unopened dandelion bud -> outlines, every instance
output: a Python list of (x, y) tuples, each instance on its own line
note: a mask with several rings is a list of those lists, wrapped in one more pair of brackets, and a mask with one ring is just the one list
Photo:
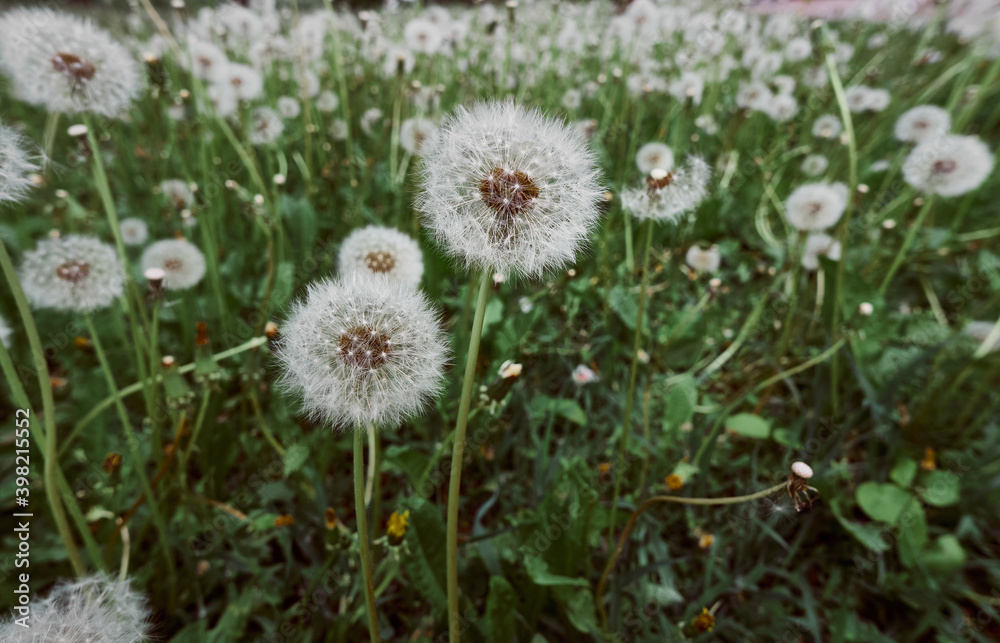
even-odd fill
[(800, 461), (798, 461), (792, 464), (791, 468), (794, 474), (804, 479), (810, 479), (813, 475), (813, 470), (809, 465)]
[(874, 307), (871, 303), (867, 302), (862, 302), (859, 306), (858, 310), (861, 315), (865, 316), (869, 316), (874, 312)]
[(268, 321), (265, 326), (265, 336), (270, 340), (276, 340), (279, 336), (279, 327), (277, 323), (273, 321)]

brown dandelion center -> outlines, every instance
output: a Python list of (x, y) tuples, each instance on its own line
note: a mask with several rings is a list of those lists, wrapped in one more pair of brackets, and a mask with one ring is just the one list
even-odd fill
[(930, 126), (927, 122), (923, 121), (918, 121), (913, 125), (917, 129), (925, 129)]
[(806, 209), (809, 214), (814, 215), (818, 214), (823, 208), (822, 203), (816, 202), (812, 202), (806, 205)]
[(364, 261), (369, 270), (376, 273), (387, 273), (393, 269), (396, 264), (395, 258), (389, 251), (374, 251), (367, 254)]
[(94, 65), (88, 61), (82, 59), (74, 54), (62, 52), (58, 52), (51, 60), (53, 68), (58, 72), (76, 81), (88, 80), (92, 79), (96, 72)]
[(338, 344), (338, 353), (340, 357), (347, 365), (356, 367), (365, 371), (372, 371), (388, 362), (392, 353), (391, 338), (378, 330), (367, 326), (357, 326), (346, 331), (340, 338)]
[(932, 172), (937, 175), (946, 174), (953, 172), (957, 166), (956, 162), (952, 160), (940, 160), (935, 162), (932, 168)]
[(169, 258), (163, 262), (163, 269), (170, 271), (176, 271), (182, 268), (183, 264), (181, 260), (176, 258)]
[(516, 220), (519, 215), (532, 209), (540, 193), (540, 189), (528, 175), (520, 171), (494, 167), (479, 181), (479, 189), (482, 201), (495, 213), (495, 226), (490, 230), (491, 240), (495, 243), (507, 243), (513, 235)]
[(652, 197), (657, 192), (667, 187), (673, 183), (675, 176), (673, 172), (667, 172), (667, 174), (661, 178), (655, 178), (651, 175), (646, 178), (648, 192)]
[(77, 260), (72, 260), (58, 266), (56, 270), (56, 274), (58, 278), (74, 283), (78, 283), (86, 278), (90, 272), (89, 264), (83, 261)]

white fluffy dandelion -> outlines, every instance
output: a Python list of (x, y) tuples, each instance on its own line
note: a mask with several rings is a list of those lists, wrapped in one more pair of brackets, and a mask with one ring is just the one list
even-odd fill
[(688, 266), (694, 270), (705, 273), (715, 273), (719, 269), (721, 261), (721, 257), (719, 249), (717, 245), (713, 245), (706, 249), (696, 245), (689, 248), (685, 256), (685, 261)]
[(147, 224), (141, 219), (131, 217), (120, 220), (120, 226), (122, 241), (126, 246), (142, 246), (148, 239), (149, 234)]
[(646, 178), (644, 187), (627, 189), (622, 194), (622, 206), (638, 219), (653, 219), (659, 221), (676, 222), (682, 215), (693, 211), (706, 197), (711, 171), (707, 163), (699, 157), (689, 157), (684, 164), (672, 171), (667, 172), (660, 169), (654, 169)]
[(301, 112), (301, 104), (297, 99), (291, 96), (283, 96), (278, 98), (276, 105), (277, 109), (281, 116), (287, 119), (293, 119), (298, 117)]
[(316, 100), (316, 106), (319, 111), (323, 113), (330, 113), (337, 109), (339, 105), (339, 99), (335, 93), (326, 89), (320, 93)]
[(819, 117), (813, 122), (812, 133), (815, 137), (831, 139), (838, 137), (842, 130), (842, 125), (840, 119), (836, 116), (828, 114)]
[(821, 231), (834, 225), (840, 218), (846, 208), (848, 193), (846, 186), (840, 183), (831, 184), (817, 183), (803, 185), (795, 189), (788, 198), (785, 205), (785, 212), (788, 222), (798, 230)]
[(257, 98), (263, 93), (264, 85), (263, 77), (260, 72), (250, 66), (237, 63), (229, 62), (221, 71), (216, 80), (220, 85), (224, 85), (233, 95), (238, 100), (252, 100)]
[(980, 186), (993, 170), (993, 156), (987, 147), (978, 137), (949, 135), (933, 138), (921, 143), (914, 148), (903, 163), (902, 169), (904, 180), (912, 186), (922, 191), (948, 197), (964, 194)]
[(253, 145), (264, 145), (272, 143), (277, 140), (284, 130), (284, 124), (280, 115), (272, 109), (265, 107), (258, 107), (253, 110), (248, 126), (247, 137)]
[(806, 156), (801, 165), (802, 172), (811, 177), (819, 176), (824, 173), (828, 167), (829, 162), (826, 156), (815, 154)]
[(418, 18), (412, 20), (405, 25), (403, 35), (408, 48), (415, 52), (425, 54), (434, 54), (439, 50), (444, 40), (442, 31), (439, 26), (428, 20)]
[(437, 128), (433, 122), (424, 118), (408, 118), (401, 123), (399, 136), (401, 145), (405, 151), (412, 155), (420, 154), (423, 147), (433, 141), (437, 133)]
[(814, 271), (819, 268), (819, 256), (825, 256), (834, 261), (839, 261), (841, 256), (841, 243), (824, 233), (818, 232), (809, 234), (806, 240), (801, 261), (802, 266), (810, 271)]
[(603, 195), (593, 154), (589, 150), (583, 138), (571, 127), (509, 101), (479, 103), (471, 109), (459, 108), (444, 124), (436, 139), (425, 147), (422, 168), (422, 187), (417, 206), (428, 227), (453, 256), (470, 266), (496, 273), (537, 277), (572, 260), (596, 224)]
[(377, 226), (370, 226), (353, 231), (342, 243), (338, 258), (339, 273), (344, 276), (357, 273), (382, 276), (405, 283), (415, 288), (419, 285), (424, 270), (422, 254), (417, 242), (409, 236), (392, 228)]
[(192, 206), (195, 201), (194, 193), (188, 183), (179, 179), (169, 179), (162, 181), (159, 185), (160, 192), (164, 195), (172, 207), (179, 211)]
[(667, 171), (671, 170), (674, 165), (674, 156), (672, 150), (665, 144), (657, 142), (651, 142), (643, 145), (638, 151), (636, 155), (636, 163), (640, 171), (644, 174), (648, 174), (655, 169), (661, 169)]
[(951, 126), (951, 120), (947, 111), (937, 106), (931, 105), (921, 105), (904, 112), (897, 120), (894, 127), (895, 138), (905, 142), (920, 143), (931, 138), (947, 134)]
[(33, 185), (30, 175), (40, 169), (28, 148), (26, 141), (16, 130), (0, 122), (0, 204), (7, 202), (15, 202), (21, 200)]
[(129, 50), (112, 39), (110, 35), (87, 20), (46, 9), (17, 8), (0, 15), (0, 65), (12, 81), (15, 93), (26, 102), (43, 106), (49, 111), (68, 113), (91, 112), (110, 117), (116, 117), (127, 108), (140, 91), (142, 82), (138, 67)]
[(153, 243), (143, 252), (140, 262), (144, 271), (150, 268), (161, 268), (164, 272), (163, 287), (168, 290), (181, 290), (190, 288), (198, 284), (204, 276), (206, 269), (206, 264), (204, 256), (197, 246), (183, 239), (167, 239)]
[(373, 135), (375, 132), (377, 127), (382, 123), (383, 113), (379, 108), (368, 108), (362, 115), (360, 121), (361, 130), (368, 135)]
[(286, 390), (301, 395), (304, 410), (310, 417), (337, 427), (363, 429), (371, 424), (378, 428), (396, 427), (407, 417), (419, 412), (426, 403), (440, 392), (448, 352), (437, 315), (423, 295), (407, 284), (382, 278), (364, 278), (356, 275), (312, 283), (304, 299), (295, 304), (289, 318), (282, 326), (282, 340), (276, 353), (284, 368), (281, 384)]
[(113, 580), (103, 575), (99, 575), (73, 580), (64, 580), (57, 584), (45, 599), (35, 599), (31, 606), (31, 627), (27, 628), (11, 619), (0, 626), (0, 639), (8, 643), (89, 642), (118, 643), (138, 643), (151, 640), (150, 612), (142, 595), (131, 588), (128, 581)]
[(35, 308), (48, 308), (63, 311), (93, 311), (107, 307), (118, 297), (122, 295), (125, 277), (125, 272), (113, 247), (93, 237), (74, 235), (41, 240), (35, 249), (24, 254), (17, 273), (26, 295)]

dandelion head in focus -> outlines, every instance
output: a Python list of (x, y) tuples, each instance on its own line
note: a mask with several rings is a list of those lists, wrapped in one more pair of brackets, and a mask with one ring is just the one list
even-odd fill
[(947, 135), (929, 139), (917, 145), (911, 152), (903, 163), (902, 170), (904, 180), (913, 187), (921, 191), (947, 197), (962, 195), (979, 187), (992, 171), (994, 162), (993, 155), (985, 144), (977, 136), (965, 136)]
[(947, 134), (951, 126), (951, 120), (947, 111), (937, 106), (931, 105), (922, 105), (910, 109), (902, 114), (897, 120), (894, 127), (894, 134), (897, 139), (905, 142), (920, 143), (929, 139)]
[(40, 241), (35, 249), (24, 253), (18, 271), (18, 276), (27, 297), (34, 307), (64, 311), (89, 312), (107, 307), (118, 297), (122, 295), (125, 279), (125, 272), (113, 247), (93, 237), (77, 235), (68, 235)]
[(419, 286), (424, 269), (422, 253), (416, 241), (409, 236), (395, 229), (379, 226), (370, 226), (353, 231), (342, 243), (338, 258), (339, 273), (344, 276), (354, 273), (360, 273), (371, 276), (379, 276), (402, 282), (415, 288)]
[(794, 190), (788, 198), (785, 205), (785, 212), (788, 222), (798, 230), (820, 231), (829, 228), (839, 221), (847, 205), (847, 188), (842, 184), (811, 183), (800, 186)]
[(4, 124), (0, 120), (0, 204), (20, 201), (34, 184), (30, 176), (40, 169), (28, 146), (26, 139), (15, 129)]
[(125, 218), (120, 221), (120, 226), (122, 241), (126, 246), (142, 246), (148, 239), (149, 234), (147, 224), (139, 218)]
[(168, 239), (154, 242), (143, 252), (140, 262), (144, 271), (150, 268), (158, 268), (164, 271), (162, 286), (168, 290), (182, 290), (190, 288), (198, 284), (204, 276), (206, 271), (206, 262), (204, 256), (197, 246), (184, 239)]
[(421, 191), (417, 204), (427, 226), (452, 255), (470, 267), (501, 274), (537, 277), (572, 260), (596, 224), (603, 192), (599, 184), (595, 160), (582, 137), (570, 126), (509, 101), (479, 103), (470, 109), (460, 108), (442, 125), (437, 137), (423, 151)]
[(50, 112), (72, 113), (89, 112), (113, 118), (125, 111), (143, 87), (138, 65), (129, 50), (88, 20), (47, 9), (17, 8), (0, 15), (0, 65), (11, 81), (16, 95), (26, 102), (42, 106)]
[(140, 643), (153, 640), (151, 634), (150, 611), (143, 596), (132, 589), (127, 580), (113, 580), (103, 574), (78, 579), (59, 581), (44, 599), (34, 599), (31, 606), (31, 627), (26, 628), (12, 620), (0, 625), (0, 639), (6, 643), (73, 642)]
[(677, 222), (682, 215), (694, 211), (706, 197), (711, 173), (709, 165), (699, 157), (688, 157), (684, 164), (669, 172), (658, 169), (652, 170), (645, 180), (645, 187), (627, 189), (622, 194), (622, 206), (639, 220), (652, 219), (658, 221)]
[(365, 429), (370, 425), (380, 428), (395, 428), (440, 392), (448, 351), (437, 315), (423, 295), (409, 285), (398, 281), (366, 277), (356, 274), (310, 284), (305, 297), (294, 305), (289, 318), (282, 326), (282, 338), (276, 353), (284, 369), (281, 385), (291, 393), (300, 395), (304, 411), (312, 418), (340, 428)]
[(644, 174), (649, 174), (652, 170), (657, 169), (668, 171), (674, 167), (674, 156), (672, 151), (667, 145), (657, 142), (651, 142), (643, 145), (638, 151), (636, 155), (636, 163), (640, 171)]

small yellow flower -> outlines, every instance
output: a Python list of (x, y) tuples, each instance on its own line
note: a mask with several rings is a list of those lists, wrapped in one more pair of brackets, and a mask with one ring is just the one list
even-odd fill
[(409, 525), (409, 520), (410, 512), (407, 510), (401, 514), (394, 511), (391, 515), (389, 519), (386, 531), (391, 545), (397, 545), (401, 543), (405, 536)]
[(611, 469), (611, 463), (600, 463), (598, 466), (598, 471), (600, 475), (605, 475), (609, 473)]
[(665, 477), (665, 483), (668, 488), (672, 490), (680, 490), (683, 486), (683, 480), (680, 475), (675, 474), (671, 474)]
[(936, 453), (934, 449), (928, 446), (925, 450), (923, 458), (920, 464), (921, 468), (928, 471), (932, 471), (936, 469)]
[(710, 614), (707, 608), (703, 608), (702, 613), (697, 616), (693, 619), (692, 624), (696, 631), (700, 633), (709, 632), (713, 631), (715, 623), (714, 615)]
[(332, 530), (336, 527), (338, 519), (336, 512), (333, 508), (328, 507), (324, 513), (324, 517), (325, 525), (328, 530)]
[(289, 526), (295, 523), (295, 519), (291, 515), (287, 514), (282, 515), (277, 517), (274, 521), (274, 526), (279, 527), (284, 527)]
[(703, 549), (710, 548), (714, 542), (714, 534), (704, 533), (699, 536), (699, 547)]

